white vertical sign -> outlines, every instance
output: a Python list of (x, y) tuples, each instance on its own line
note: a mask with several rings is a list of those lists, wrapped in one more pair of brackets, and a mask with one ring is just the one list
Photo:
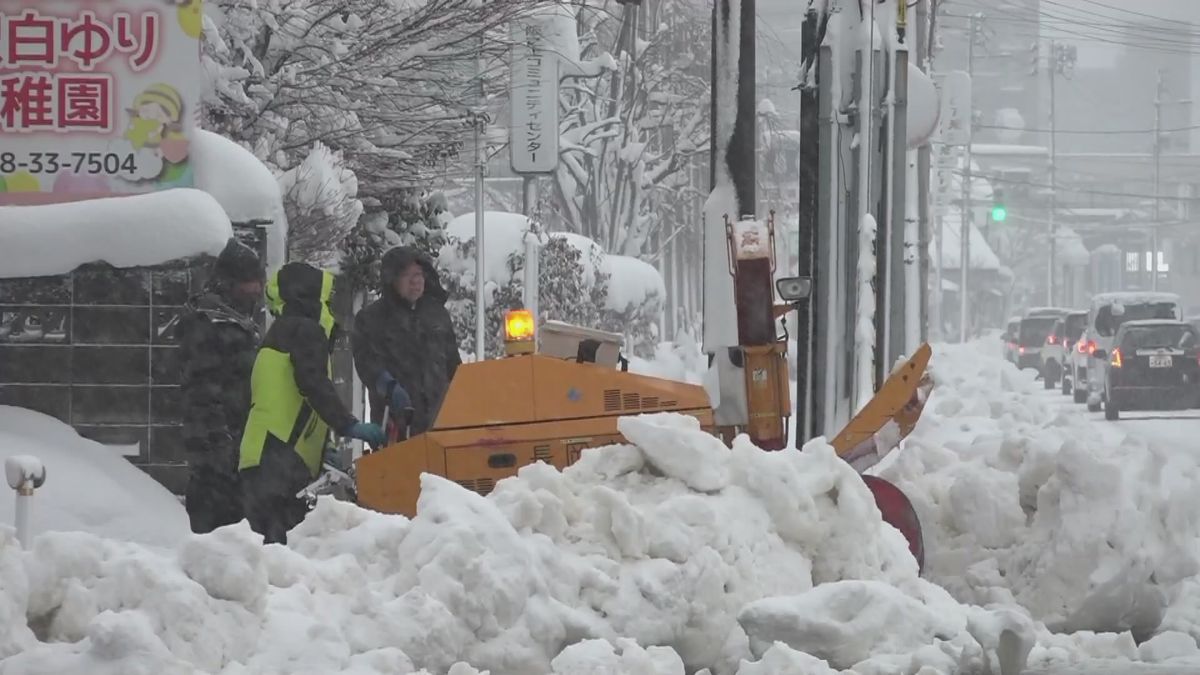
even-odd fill
[(512, 71), (510, 151), (512, 169), (518, 174), (541, 174), (553, 172), (558, 164), (558, 101), (559, 59), (547, 38), (543, 24), (534, 21), (512, 23)]
[(954, 71), (946, 74), (941, 83), (941, 110), (938, 130), (941, 142), (950, 146), (965, 146), (971, 143), (973, 110), (972, 105), (972, 80), (969, 74), (963, 71)]

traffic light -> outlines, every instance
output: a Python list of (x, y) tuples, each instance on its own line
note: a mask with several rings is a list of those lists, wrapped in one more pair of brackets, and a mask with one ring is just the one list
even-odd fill
[(999, 190), (993, 190), (993, 203), (991, 213), (991, 218), (993, 222), (1004, 222), (1007, 217), (1007, 208), (1003, 192)]

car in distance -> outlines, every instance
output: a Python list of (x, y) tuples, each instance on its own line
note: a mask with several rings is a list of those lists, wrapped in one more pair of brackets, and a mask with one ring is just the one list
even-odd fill
[(1114, 336), (1111, 351), (1097, 349), (1092, 356), (1108, 361), (1104, 381), (1104, 410), (1106, 420), (1118, 420), (1122, 410), (1156, 410), (1194, 407), (1200, 388), (1200, 334), (1188, 323), (1178, 320), (1140, 320), (1124, 322)]

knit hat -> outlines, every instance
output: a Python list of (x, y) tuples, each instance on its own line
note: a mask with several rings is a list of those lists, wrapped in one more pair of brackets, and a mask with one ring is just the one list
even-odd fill
[(217, 259), (214, 270), (215, 276), (235, 282), (265, 281), (265, 269), (256, 252), (233, 237), (231, 237)]

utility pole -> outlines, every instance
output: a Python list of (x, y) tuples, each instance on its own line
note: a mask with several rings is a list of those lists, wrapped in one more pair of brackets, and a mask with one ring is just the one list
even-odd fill
[(476, 55), (476, 75), (478, 82), (476, 108), (474, 112), (475, 180), (475, 199), (476, 288), (476, 361), (486, 360), (486, 327), (485, 315), (486, 311), (485, 280), (484, 184), (485, 162), (482, 148), (485, 119), (485, 100), (482, 61), (482, 54), (484, 46), (484, 36), (481, 31)]
[[(963, 151), (965, 160), (962, 178), (962, 190), (960, 214), (960, 286), (959, 290), (960, 310), (960, 343), (966, 343), (968, 335), (968, 289), (970, 258), (971, 211), (972, 165), (972, 152), (973, 134), (970, 134)], [(978, 13), (969, 18), (968, 45), (968, 71), (973, 87), (974, 77), (974, 61)], [(973, 110), (968, 110), (967, 115), (968, 124), (973, 124)]]
[[(930, 315), (929, 290), (929, 269), (930, 265), (929, 246), (930, 241), (929, 212), (929, 194), (930, 190), (929, 177), (931, 166), (931, 150), (929, 145), (924, 145), (918, 151), (918, 248), (917, 262), (919, 271), (920, 306), (919, 334), (917, 344), (927, 341), (929, 337), (928, 327)], [(917, 56), (917, 67), (927, 73), (931, 72), (929, 53), (930, 45), (933, 41), (930, 32), (929, 0), (918, 0), (916, 10), (915, 52)]]
[(1150, 263), (1151, 285), (1151, 291), (1158, 291), (1159, 263), (1159, 231), (1161, 220), (1161, 204), (1160, 193), (1161, 189), (1162, 119), (1162, 110), (1164, 95), (1164, 73), (1160, 67), (1157, 72), (1157, 84), (1155, 102), (1155, 123), (1153, 147), (1154, 165), (1154, 221), (1151, 233), (1151, 259)]
[(1047, 306), (1054, 306), (1055, 291), (1056, 243), (1057, 230), (1056, 223), (1057, 194), (1056, 173), (1056, 104), (1055, 85), (1060, 66), (1058, 47), (1055, 41), (1050, 40), (1050, 58), (1052, 62), (1049, 69), (1050, 107), (1050, 162), (1049, 169), (1051, 190), (1048, 223), (1049, 239), (1047, 273)]

